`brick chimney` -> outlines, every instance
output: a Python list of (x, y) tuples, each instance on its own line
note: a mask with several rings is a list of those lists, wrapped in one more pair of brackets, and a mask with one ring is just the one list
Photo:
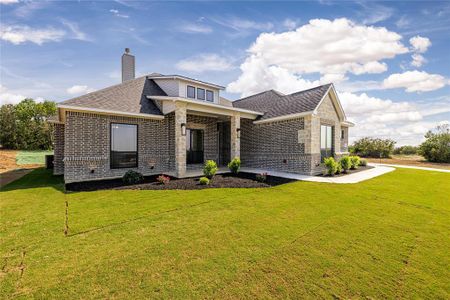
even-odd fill
[(122, 61), (122, 82), (123, 82), (134, 79), (135, 77), (135, 58), (134, 56), (130, 54), (130, 50), (129, 48), (125, 48), (125, 52), (122, 56), (121, 63)]

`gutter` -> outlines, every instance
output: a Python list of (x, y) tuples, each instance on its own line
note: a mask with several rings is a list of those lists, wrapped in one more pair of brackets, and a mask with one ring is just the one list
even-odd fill
[(255, 121), (252, 123), (257, 124), (261, 124), (273, 122), (286, 120), (293, 119), (310, 115), (314, 114), (314, 111), (309, 111), (305, 112), (286, 115), (275, 117), (262, 120)]

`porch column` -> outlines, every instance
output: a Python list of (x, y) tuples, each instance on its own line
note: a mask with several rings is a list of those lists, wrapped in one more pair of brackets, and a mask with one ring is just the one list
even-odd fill
[(239, 113), (235, 113), (231, 118), (230, 122), (231, 124), (230, 129), (231, 133), (230, 138), (231, 136), (230, 158), (231, 160), (235, 158), (240, 158), (240, 138), (238, 135), (238, 130), (240, 130), (240, 115)]
[(186, 115), (186, 103), (176, 102), (175, 117), (175, 171), (177, 177), (183, 177), (186, 172), (186, 135), (182, 135), (182, 124), (184, 123), (186, 127), (187, 120)]

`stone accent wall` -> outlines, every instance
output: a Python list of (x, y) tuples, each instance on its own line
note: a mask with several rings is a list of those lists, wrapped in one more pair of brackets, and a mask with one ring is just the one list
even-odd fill
[(253, 124), (253, 120), (241, 119), (241, 137), (240, 141), (241, 145), (241, 156), (242, 166), (246, 167), (281, 171), (304, 174), (309, 174), (311, 169), (312, 155), (305, 152), (305, 145), (306, 141), (309, 137), (309, 133), (305, 127), (305, 119), (303, 118), (288, 120), (262, 124)]
[(53, 128), (54, 142), (54, 167), (53, 171), (54, 175), (63, 175), (64, 173), (64, 161), (63, 163), (64, 155), (64, 128), (65, 128), (64, 124), (54, 124)]
[(67, 112), (64, 138), (65, 142), (64, 153), (64, 178), (66, 183), (76, 182), (88, 180), (96, 180), (121, 177), (130, 168), (120, 169), (110, 169), (110, 123), (117, 123), (138, 124), (138, 167), (133, 169), (145, 175), (150, 175), (170, 171), (172, 166), (170, 162), (171, 155), (170, 150), (171, 140), (172, 136), (169, 133), (171, 118), (169, 117), (163, 120), (155, 120), (125, 117), (90, 114), (89, 113)]
[(231, 141), (230, 158), (232, 159), (236, 158), (240, 158), (241, 154), (240, 149), (241, 151), (241, 146), (240, 139), (238, 136), (238, 130), (241, 129), (241, 124), (240, 115), (241, 114), (237, 113), (235, 115), (230, 118), (230, 137)]
[(187, 129), (200, 129), (204, 130), (204, 160), (213, 160), (218, 163), (219, 157), (219, 133), (217, 129), (217, 118), (201, 116), (193, 115), (187, 115)]
[(340, 142), (340, 151), (346, 153), (344, 152), (348, 152), (348, 140), (349, 128), (345, 126), (341, 126), (341, 130), (345, 131), (344, 132), (344, 136), (343, 140), (341, 137)]
[(181, 177), (185, 175), (186, 169), (186, 135), (183, 135), (181, 125), (187, 123), (186, 104), (178, 102), (177, 101), (174, 116), (175, 123), (174, 121), (175, 142), (174, 147), (175, 145), (175, 171), (177, 177)]

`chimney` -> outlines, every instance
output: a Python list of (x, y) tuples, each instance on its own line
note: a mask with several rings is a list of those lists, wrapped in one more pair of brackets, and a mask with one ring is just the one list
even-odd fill
[(135, 58), (134, 56), (130, 54), (130, 50), (129, 48), (125, 48), (125, 52), (122, 56), (122, 82), (123, 82), (134, 79), (135, 77)]

